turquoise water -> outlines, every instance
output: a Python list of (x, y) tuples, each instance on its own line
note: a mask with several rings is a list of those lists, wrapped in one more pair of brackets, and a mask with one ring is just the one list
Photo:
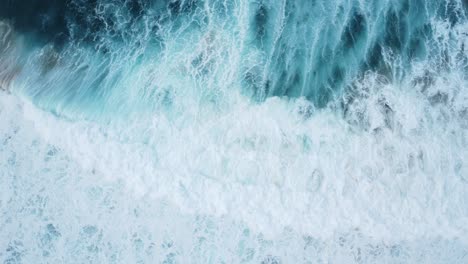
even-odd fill
[(0, 1), (0, 165), (0, 259), (5, 263), (460, 263), (468, 262), (468, 133), (468, 37), (467, 4), (460, 0), (432, 0), (370, 1), (338, 0), (227, 1), (71, 0), (46, 3)]

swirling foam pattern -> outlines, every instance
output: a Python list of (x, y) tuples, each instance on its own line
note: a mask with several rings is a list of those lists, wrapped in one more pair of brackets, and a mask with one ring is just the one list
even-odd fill
[(462, 0), (203, 0), (119, 0), (17, 1), (1, 0), (0, 5), (0, 261), (6, 263), (468, 263), (468, 3)]

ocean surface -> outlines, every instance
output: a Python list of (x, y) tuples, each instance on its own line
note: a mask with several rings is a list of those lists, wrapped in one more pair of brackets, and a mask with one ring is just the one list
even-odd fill
[(32, 0), (0, 0), (0, 263), (407, 263), (468, 263), (468, 1), (462, 0)]

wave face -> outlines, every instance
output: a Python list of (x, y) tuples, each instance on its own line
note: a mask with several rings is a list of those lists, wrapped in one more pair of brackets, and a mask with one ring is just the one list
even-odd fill
[(283, 0), (277, 1), (255, 0), (118, 0), (18, 1), (0, 0), (0, 195), (0, 260), (6, 263), (409, 263), (468, 263), (468, 2), (461, 0)]

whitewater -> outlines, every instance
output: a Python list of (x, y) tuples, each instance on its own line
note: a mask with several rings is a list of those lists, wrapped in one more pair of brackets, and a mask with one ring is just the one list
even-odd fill
[(124, 0), (10, 1), (0, 1), (0, 262), (5, 263), (458, 263), (468, 263), (468, 5), (464, 0), (285, 0), (277, 1), (255, 0)]

